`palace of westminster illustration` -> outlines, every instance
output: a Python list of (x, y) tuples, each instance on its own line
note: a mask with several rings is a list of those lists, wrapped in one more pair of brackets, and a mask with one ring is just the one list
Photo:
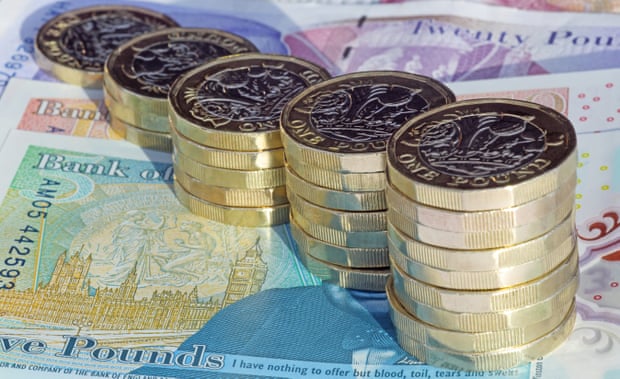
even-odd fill
[(90, 256), (83, 258), (78, 252), (67, 258), (66, 252), (59, 256), (50, 280), (47, 284), (41, 284), (35, 289), (4, 291), (0, 299), (1, 315), (31, 321), (67, 326), (76, 325), (76, 320), (81, 320), (92, 329), (101, 330), (160, 330), (177, 331), (197, 330), (216, 313), (224, 307), (260, 290), (266, 278), (267, 266), (261, 257), (262, 253), (258, 239), (253, 247), (247, 250), (245, 256), (235, 262), (229, 275), (229, 279), (223, 300), (211, 298), (205, 302), (199, 301), (197, 287), (189, 292), (167, 290), (154, 292), (149, 298), (135, 299), (138, 283), (135, 268), (118, 288), (100, 288), (93, 290), (87, 277), (92, 260)]

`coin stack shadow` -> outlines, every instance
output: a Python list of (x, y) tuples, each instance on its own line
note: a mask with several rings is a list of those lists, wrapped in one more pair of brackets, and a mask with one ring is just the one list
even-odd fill
[(286, 193), (283, 150), (279, 129), (279, 118), (284, 104), (304, 89), (329, 77), (325, 70), (309, 62), (288, 56), (252, 53), (221, 58), (183, 74), (173, 85), (169, 97), (169, 104), (175, 178), (174, 189), (178, 200), (195, 214), (223, 223), (240, 226), (263, 227), (286, 223), (289, 219), (289, 205)]
[(347, 288), (372, 291), (384, 291), (390, 272), (389, 267), (385, 189), (385, 148), (389, 136), (409, 119), (429, 109), (454, 101), (453, 93), (442, 84), (428, 77), (401, 72), (376, 71), (343, 75), (309, 87), (290, 102), (282, 112), (281, 131), (286, 160), (286, 186), (291, 209), (290, 226), (302, 262), (314, 274), (322, 279)]
[(104, 67), (103, 78), (104, 101), (110, 113), (110, 126), (113, 131), (128, 141), (145, 148), (168, 152), (172, 152), (172, 141), (170, 130), (168, 112), (168, 95), (171, 85), (178, 76), (184, 72), (222, 56), (240, 53), (258, 51), (253, 44), (240, 36), (219, 30), (204, 28), (167, 28), (162, 30), (147, 33), (132, 39), (116, 48), (107, 59)]
[(388, 243), (393, 276), (386, 287), (391, 317), (396, 329), (398, 342), (407, 351), (429, 364), (454, 369), (478, 371), (510, 368), (547, 354), (565, 340), (572, 330), (575, 319), (575, 295), (578, 283), (578, 256), (575, 232), (574, 207), (577, 162), (575, 132), (569, 120), (553, 110), (534, 103), (500, 99), (483, 99), (456, 102), (433, 110), (412, 120), (393, 136), (388, 143), (387, 167)]

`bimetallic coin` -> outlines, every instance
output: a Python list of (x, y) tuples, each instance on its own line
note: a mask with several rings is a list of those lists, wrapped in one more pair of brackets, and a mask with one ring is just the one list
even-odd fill
[(230, 150), (251, 151), (273, 149), (282, 147), (279, 122), (281, 112), (287, 102), (304, 89), (328, 78), (329, 74), (324, 69), (304, 60), (287, 56), (260, 54), (242, 54), (235, 56), (223, 57), (189, 71), (173, 84), (169, 96), (169, 112), (172, 124), (182, 135), (203, 145)]
[(251, 152), (217, 149), (202, 145), (186, 138), (180, 134), (173, 128), (171, 128), (171, 135), (175, 149), (196, 161), (205, 165), (236, 170), (258, 170), (263, 169), (276, 168), (284, 166), (284, 150), (281, 148)]
[(302, 262), (310, 272), (324, 281), (333, 283), (342, 287), (352, 289), (368, 291), (384, 291), (387, 280), (391, 274), (389, 268), (352, 268), (335, 265), (318, 259), (300, 250), (297, 251)]
[(294, 172), (300, 177), (307, 181), (316, 185), (339, 191), (351, 191), (355, 192), (368, 191), (373, 192), (380, 191), (384, 191), (387, 184), (385, 172), (359, 173), (344, 173), (328, 170), (300, 162), (293, 158), (287, 155), (285, 150), (285, 161)]
[(461, 101), (431, 110), (413, 119), (395, 133), (389, 141), (387, 151), (387, 171), (391, 184), (406, 196), (417, 202), (440, 208), (462, 211), (478, 211), (508, 208), (529, 202), (556, 190), (569, 177), (574, 175), (577, 163), (576, 140), (575, 130), (567, 118), (554, 110), (538, 104), (508, 99), (478, 99)]
[(63, 13), (46, 22), (39, 30), (35, 42), (35, 60), (41, 69), (49, 72), (59, 80), (86, 87), (101, 87), (105, 61), (115, 48), (134, 37), (142, 34), (161, 29), (179, 26), (176, 22), (167, 16), (147, 9), (131, 6), (113, 5), (86, 7)]
[(434, 286), (411, 277), (394, 262), (390, 262), (394, 279), (394, 286), (399, 298), (410, 298), (414, 300), (434, 307), (456, 312), (481, 313), (508, 310), (528, 306), (547, 298), (569, 282), (574, 276), (578, 275), (578, 254), (576, 247), (569, 258), (548, 274), (535, 280), (516, 286), (502, 289), (470, 291), (448, 289)]
[(397, 330), (396, 336), (399, 344), (402, 348), (427, 364), (450, 369), (472, 371), (491, 371), (511, 368), (537, 359), (550, 353), (562, 344), (572, 332), (575, 324), (576, 316), (576, 309), (574, 304), (560, 324), (553, 330), (547, 334), (535, 340), (524, 345), (478, 353), (464, 353), (446, 349), (431, 347)]
[(457, 232), (433, 228), (414, 222), (396, 208), (388, 208), (387, 215), (389, 222), (413, 239), (432, 245), (456, 249), (485, 249), (496, 248), (518, 244), (537, 238), (552, 229), (572, 212), (574, 207), (574, 198), (570, 197), (565, 199), (560, 206), (543, 217), (534, 220), (530, 223), (503, 230), (493, 230), (469, 232)]
[(574, 202), (576, 181), (576, 175), (571, 175), (558, 189), (542, 197), (515, 207), (494, 210), (465, 212), (448, 210), (429, 206), (411, 200), (388, 183), (386, 187), (386, 198), (390, 208), (397, 209), (409, 220), (417, 224), (422, 224), (431, 228), (440, 229), (457, 233), (496, 230), (503, 230), (520, 227), (545, 217), (550, 213), (555, 213), (560, 207), (565, 207), (567, 198)]
[[(223, 56), (257, 51), (256, 47), (246, 39), (231, 33), (215, 29), (201, 28), (169, 28), (162, 30), (148, 33), (130, 40), (113, 51), (106, 62), (104, 69), (104, 83), (110, 93), (123, 107), (123, 114), (116, 114), (116, 116), (131, 124), (146, 128), (157, 126), (157, 131), (168, 131), (168, 93), (173, 82), (179, 75), (202, 64)], [(156, 117), (164, 121), (155, 123), (153, 121)]]
[[(453, 269), (438, 268), (426, 265), (412, 259), (396, 247), (396, 243), (391, 240), (388, 233), (388, 246), (391, 259), (408, 275), (426, 283), (439, 287), (462, 290), (490, 290), (510, 287), (526, 283), (548, 273), (568, 258), (575, 246), (575, 239), (567, 239), (568, 245), (558, 250), (556, 254), (546, 254), (541, 259), (528, 262), (520, 265), (485, 271), (465, 271), (459, 268)], [(476, 252), (472, 251), (470, 255), (471, 259), (476, 260)]]
[(220, 223), (238, 226), (255, 227), (265, 227), (287, 223), (290, 210), (288, 204), (271, 207), (258, 207), (254, 208), (242, 207), (232, 207), (215, 204), (201, 199), (191, 194), (185, 189), (175, 180), (174, 185), (175, 194), (180, 203), (190, 210), (192, 213)]
[(380, 231), (349, 232), (310, 222), (292, 206), (290, 211), (301, 229), (311, 236), (319, 240), (338, 246), (354, 248), (387, 248), (387, 234), (386, 230)]
[(172, 152), (173, 148), (171, 139), (169, 133), (163, 133), (155, 132), (139, 128), (128, 124), (112, 116), (111, 116), (109, 121), (111, 130), (126, 140), (141, 147), (156, 150), (167, 152)]
[(387, 227), (387, 216), (385, 211), (367, 212), (354, 212), (334, 210), (318, 206), (311, 203), (298, 196), (293, 192), (289, 191), (287, 194), (291, 205), (299, 213), (303, 214), (306, 219), (311, 223), (323, 225), (328, 227), (345, 231), (361, 232), (366, 231), (385, 231)]
[(345, 267), (360, 268), (385, 268), (389, 266), (388, 248), (353, 248), (334, 245), (317, 239), (306, 233), (297, 223), (291, 214), (289, 218), (291, 232), (299, 250), (316, 258), (326, 262)]
[(220, 205), (235, 207), (268, 207), (288, 204), (286, 187), (282, 186), (270, 188), (258, 189), (231, 188), (224, 186), (210, 185), (192, 177), (181, 170), (175, 168), (175, 176), (180, 185), (184, 187), (191, 194), (203, 200)]
[(314, 204), (328, 208), (353, 211), (379, 211), (386, 210), (387, 206), (384, 190), (374, 191), (340, 191), (316, 185), (305, 180), (298, 176), (289, 165), (285, 166), (286, 182), (287, 187), (301, 197)]
[(557, 289), (557, 291), (547, 298), (527, 306), (507, 310), (488, 312), (456, 312), (434, 307), (407, 297), (397, 297), (406, 310), (425, 322), (441, 328), (459, 330), (466, 332), (480, 332), (493, 331), (510, 328), (523, 328), (537, 321), (544, 320), (558, 313), (566, 313), (567, 306), (574, 300), (580, 277), (576, 275), (566, 284)]
[(391, 71), (371, 71), (342, 75), (313, 86), (305, 90), (289, 102), (282, 113), (281, 122), (283, 140), (287, 156), (293, 156), (301, 162), (337, 172), (377, 172), (385, 170), (385, 150), (389, 137), (410, 119), (435, 107), (453, 102), (456, 96), (445, 85), (431, 78), (410, 73)]
[(480, 271), (504, 270), (512, 267), (525, 265), (531, 262), (538, 262), (549, 256), (564, 255), (567, 250), (572, 251), (576, 241), (574, 212), (568, 217), (561, 221), (555, 228), (539, 237), (523, 243), (494, 249), (475, 250), (469, 249), (458, 250), (425, 244), (409, 237), (388, 221), (387, 230), (390, 239), (395, 248), (412, 259), (430, 267), (447, 270)]
[(195, 161), (176, 149), (173, 154), (173, 159), (177, 167), (189, 175), (201, 181), (205, 184), (232, 188), (245, 189), (256, 189), (271, 188), (285, 186), (285, 176), (283, 167), (279, 168), (255, 170), (234, 170), (205, 165)]
[(532, 319), (531, 324), (519, 328), (501, 329), (492, 331), (476, 332), (467, 332), (456, 329), (439, 328), (423, 321), (407, 311), (399, 301), (393, 288), (387, 284), (386, 289), (390, 315), (397, 333), (405, 335), (423, 344), (428, 347), (442, 349), (460, 353), (486, 353), (491, 351), (525, 345), (536, 340), (553, 331), (574, 307), (574, 300), (568, 303), (565, 310), (558, 312), (543, 320)]

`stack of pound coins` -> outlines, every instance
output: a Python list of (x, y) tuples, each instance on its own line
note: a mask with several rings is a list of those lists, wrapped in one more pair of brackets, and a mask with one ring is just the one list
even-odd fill
[(169, 108), (175, 177), (174, 186), (177, 197), (190, 211), (218, 222), (240, 226), (261, 227), (287, 223), (289, 219), (289, 205), (286, 193), (284, 166), (284, 154), (279, 128), (280, 115), (286, 103), (303, 90), (330, 77), (325, 70), (307, 61), (287, 56), (251, 53), (221, 58), (196, 68), (180, 76), (172, 86), (169, 96)]
[(574, 212), (577, 157), (575, 132), (569, 120), (556, 111), (535, 103), (503, 99), (481, 99), (461, 101), (437, 108), (411, 120), (392, 136), (387, 146), (387, 172), (388, 238), (392, 277), (386, 286), (392, 319), (400, 345), (412, 354), (431, 365), (470, 371), (504, 369), (528, 362), (548, 353), (560, 345), (572, 331), (575, 319), (575, 298), (579, 277)]
[(281, 128), (286, 161), (286, 186), (291, 208), (290, 227), (301, 259), (310, 271), (321, 278), (347, 288), (371, 291), (384, 291), (389, 272), (386, 201), (386, 147), (389, 137), (410, 119), (433, 108), (453, 102), (455, 97), (446, 86), (428, 77), (395, 71), (375, 71), (342, 75), (307, 89), (290, 102), (282, 113)]
[(105, 61), (114, 49), (134, 37), (157, 30), (179, 26), (176, 22), (166, 15), (146, 9), (133, 6), (111, 5), (98, 5), (81, 8), (63, 13), (51, 19), (40, 28), (36, 36), (34, 57), (39, 67), (61, 81), (85, 87), (101, 88)]
[(223, 56), (257, 51), (256, 47), (249, 41), (239, 36), (219, 30), (202, 28), (170, 28), (149, 33), (134, 38), (115, 49), (106, 61), (103, 78), (104, 100), (110, 114), (110, 125), (112, 130), (127, 140), (145, 148), (171, 152), (172, 146), (168, 114), (168, 93), (173, 82), (181, 74), (203, 64)]

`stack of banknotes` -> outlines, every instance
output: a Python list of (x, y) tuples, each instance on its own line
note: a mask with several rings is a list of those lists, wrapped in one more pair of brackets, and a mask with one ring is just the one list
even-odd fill
[[(92, 72), (74, 71), (46, 61), (35, 47), (36, 35), (50, 19), (96, 4), (92, 1), (0, 1), (0, 155), (4, 174), (0, 180), (0, 376), (23, 378), (107, 377), (144, 379), (156, 377), (409, 378), (467, 377), (504, 378), (614, 378), (620, 371), (617, 358), (620, 341), (619, 269), (618, 148), (620, 86), (618, 20), (617, 14), (557, 12), (561, 10), (614, 10), (611, 1), (574, 2), (497, 0), (381, 1), (206, 0), (199, 4), (188, 0), (112, 1), (113, 7), (128, 17), (121, 22), (67, 18), (50, 33), (49, 47), (64, 63), (75, 64), (67, 49), (98, 68)], [(402, 185), (386, 184), (381, 200), (366, 210), (358, 200), (360, 191), (324, 188), (330, 195), (312, 198), (317, 183), (293, 170), (309, 145), (285, 152), (287, 140), (266, 149), (208, 144), (224, 135), (230, 118), (212, 116), (227, 109), (193, 108), (206, 124), (187, 120), (177, 131), (164, 121), (174, 115), (167, 101), (173, 83), (164, 79), (192, 69), (192, 62), (213, 63), (231, 52), (216, 47), (221, 32), (251, 43), (245, 52), (310, 62), (323, 70), (322, 82), (346, 74), (385, 71), (414, 73), (444, 84), (455, 94), (456, 100), (501, 98), (539, 103), (567, 117), (576, 129), (575, 170), (522, 203), (466, 210), (452, 204), (427, 204), (442, 215), (422, 220), (420, 200)], [(337, 269), (362, 270), (348, 263), (361, 248), (324, 242), (307, 233), (322, 223), (349, 221), (349, 213), (382, 215), (386, 229), (363, 230), (358, 235), (381, 247), (364, 246), (366, 258), (381, 259), (387, 291), (344, 287), (340, 276), (308, 265), (307, 252), (314, 251)], [(198, 200), (231, 208), (256, 204), (285, 205), (287, 188), (294, 220), (277, 225), (258, 225), (224, 218), (206, 217), (188, 208), (177, 195), (180, 185)], [(194, 157), (189, 164), (227, 176), (232, 171), (280, 170), (285, 180), (260, 191), (263, 203), (238, 203), (237, 188), (216, 186), (198, 172), (178, 167), (181, 154)], [(468, 238), (481, 227), (455, 227), (454, 217), (521, 207), (503, 233), (495, 217), (483, 238)], [(233, 87), (223, 74), (215, 86), (246, 100), (276, 96), (276, 90), (257, 97), (252, 91), (281, 77), (273, 69)], [(114, 74), (92, 49), (107, 56), (135, 36), (156, 49), (140, 55), (143, 45), (126, 50), (133, 62)], [(404, 279), (416, 281), (416, 288), (453, 295), (449, 303), (433, 303), (406, 291)], [(499, 351), (521, 357), (513, 360), (486, 359), (496, 365), (475, 365), (470, 358)], [(407, 255), (412, 244), (430, 248), (442, 262)], [(494, 311), (484, 311), (485, 302), (506, 289), (518, 304), (503, 299)], [(127, 7), (141, 9), (154, 16), (133, 29)], [(373, 160), (352, 158), (360, 175), (378, 173)], [(501, 254), (503, 248), (480, 244), (481, 239), (525, 250), (523, 254)], [(145, 38), (165, 28), (179, 31), (162, 43)], [(191, 29), (217, 32), (204, 49)], [(366, 109), (390, 114), (391, 104), (380, 97)], [(241, 166), (228, 155), (229, 150), (252, 157), (253, 166)], [(319, 119), (328, 120), (340, 110), (325, 103)], [(345, 172), (319, 166), (322, 157), (304, 165), (332, 174)], [(323, 212), (334, 206), (329, 197), (347, 204), (332, 215)], [(63, 33), (62, 25), (79, 23), (78, 32)], [(545, 332), (544, 348), (527, 348)], [(433, 176), (409, 161), (409, 168), (428, 178)], [(527, 300), (513, 292), (530, 284)], [(540, 249), (525, 246), (541, 239), (549, 242)], [(314, 217), (306, 228), (294, 217)], [(499, 135), (510, 134), (510, 124), (501, 124)], [(441, 142), (428, 151), (446, 152)], [(122, 76), (141, 84), (132, 88)], [(209, 138), (192, 134), (195, 126)], [(150, 70), (164, 61), (166, 70)], [(408, 349), (405, 340), (424, 349)], [(521, 10), (500, 5), (547, 10)], [(341, 200), (353, 192), (356, 200)], [(483, 202), (494, 203), (488, 192)]]

